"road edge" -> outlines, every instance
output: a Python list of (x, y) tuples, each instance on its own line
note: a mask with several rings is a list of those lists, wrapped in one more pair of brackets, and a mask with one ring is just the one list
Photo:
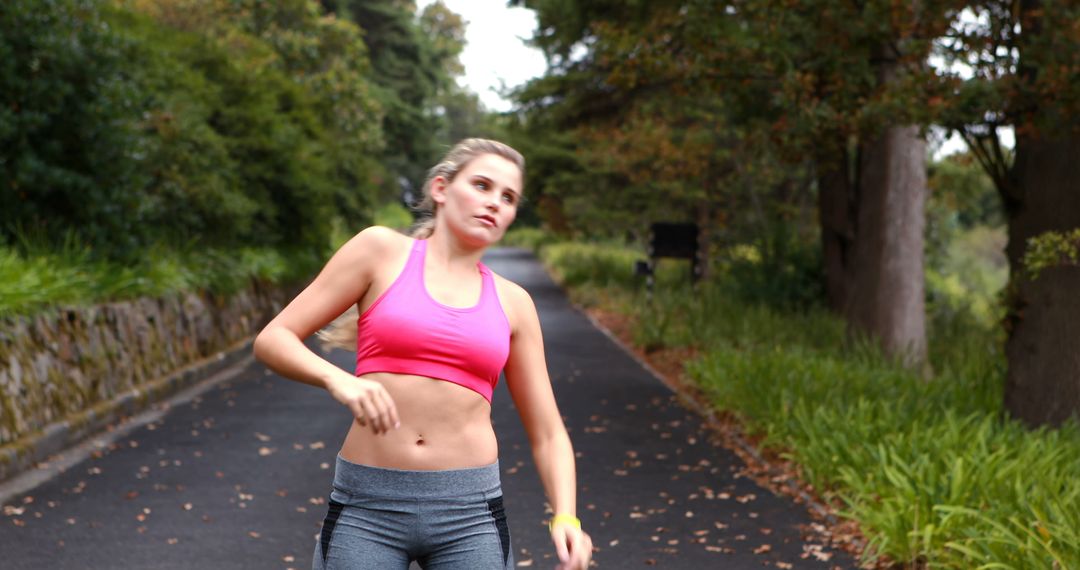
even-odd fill
[(154, 381), (147, 383), (64, 419), (0, 448), (0, 503), (40, 484), (78, 462), (100, 445), (160, 417), (169, 407), (186, 402), (212, 386), (235, 376), (254, 361), (251, 349), (254, 339), (251, 335), (226, 349), (190, 364)]

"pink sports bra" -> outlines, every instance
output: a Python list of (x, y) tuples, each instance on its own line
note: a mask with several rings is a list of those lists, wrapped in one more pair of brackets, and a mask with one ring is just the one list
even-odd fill
[(495, 385), (509, 355), (510, 326), (498, 298), (493, 277), (489, 269), (480, 262), (478, 268), (482, 277), (482, 288), (479, 302), (473, 307), (459, 308), (443, 305), (431, 297), (424, 284), (424, 264), (427, 240), (415, 240), (404, 269), (391, 285), (358, 319), (358, 334), (356, 375), (377, 372), (412, 374), (451, 382), (475, 391), (490, 402)]

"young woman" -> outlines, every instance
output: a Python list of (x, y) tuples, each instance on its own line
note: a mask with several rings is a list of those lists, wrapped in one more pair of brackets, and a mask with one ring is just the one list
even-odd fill
[[(558, 411), (547, 372), (539, 320), (532, 300), (522, 288), (491, 272), (480, 261), (485, 249), (499, 240), (513, 221), (522, 196), (524, 160), (516, 150), (494, 140), (468, 139), (458, 144), (430, 172), (423, 191), (432, 215), (410, 238), (380, 226), (363, 230), (337, 251), (313, 282), (267, 325), (254, 342), (255, 355), (280, 375), (325, 389), (355, 416), (338, 455), (329, 507), (314, 554), (313, 569), (406, 569), (414, 559), (425, 569), (483, 570), (515, 567), (502, 503), (496, 439), (490, 419), (492, 391), (501, 371), (528, 434), (538, 471), (555, 514), (548, 525), (562, 569), (582, 570), (590, 564), (592, 544), (576, 516), (575, 462), (571, 443)], [(358, 310), (355, 375), (347, 373), (306, 348), (302, 341), (353, 306)]]

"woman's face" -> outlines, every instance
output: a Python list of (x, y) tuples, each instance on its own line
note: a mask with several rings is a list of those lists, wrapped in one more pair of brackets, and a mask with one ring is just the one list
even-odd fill
[(473, 158), (449, 183), (442, 177), (435, 178), (431, 188), (432, 198), (438, 205), (438, 211), (450, 228), (467, 242), (482, 246), (493, 244), (501, 238), (515, 218), (522, 191), (522, 173), (513, 162), (495, 154), (485, 154)]

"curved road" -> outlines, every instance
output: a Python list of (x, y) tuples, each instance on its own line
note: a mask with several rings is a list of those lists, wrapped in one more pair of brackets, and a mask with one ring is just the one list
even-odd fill
[[(8, 570), (48, 568), (261, 569), (309, 568), (312, 549), (325, 509), (333, 459), (351, 417), (323, 392), (278, 377), (252, 361), (235, 377), (216, 384), (108, 443), (91, 444), (92, 453), (41, 485), (7, 498), (0, 522), (0, 566)], [(678, 405), (670, 391), (574, 309), (532, 256), (523, 250), (497, 249), (485, 260), (494, 270), (529, 289), (542, 319), (549, 367), (560, 406), (578, 454), (580, 517), (598, 548), (593, 560), (601, 568), (792, 568), (827, 569), (856, 567), (849, 557), (801, 539), (799, 526), (811, 523), (804, 509), (736, 475), (743, 464), (733, 454), (713, 443), (699, 418)], [(545, 529), (544, 499), (524, 434), (508, 393), (501, 382), (493, 401), (493, 418), (500, 443), (506, 504), (518, 567), (553, 568), (555, 558)], [(352, 366), (352, 353), (333, 352), (328, 357), (343, 368)]]

